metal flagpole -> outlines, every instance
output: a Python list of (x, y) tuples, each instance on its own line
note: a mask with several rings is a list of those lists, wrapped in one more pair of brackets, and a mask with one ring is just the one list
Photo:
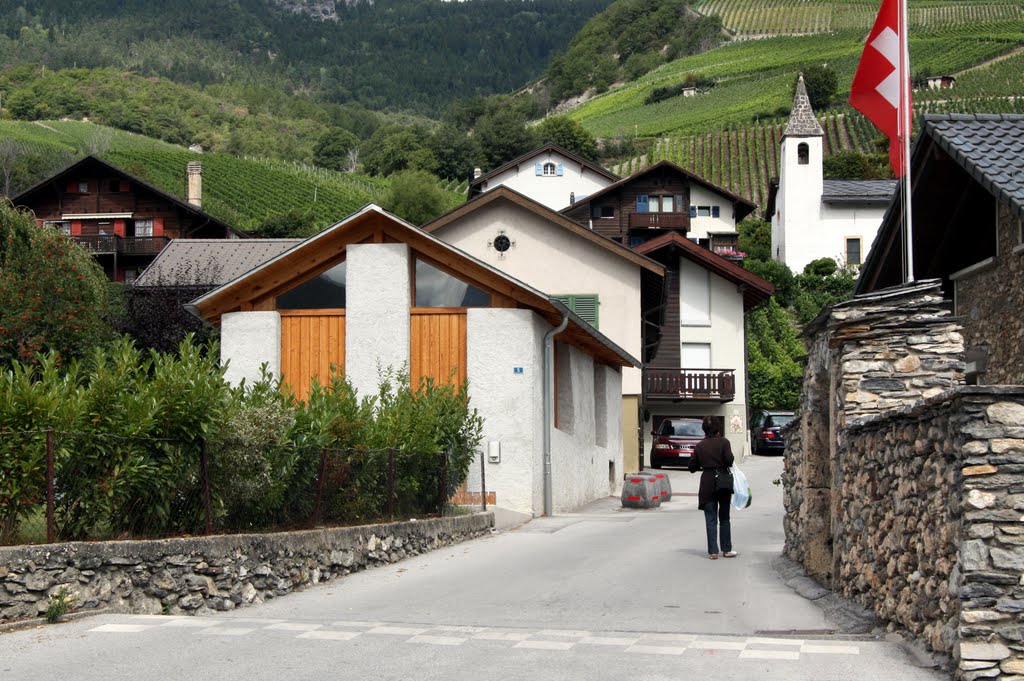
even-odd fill
[(912, 119), (909, 48), (909, 25), (908, 0), (900, 0), (899, 14), (901, 49), (900, 110), (899, 115), (902, 132), (901, 136), (904, 178), (903, 187), (904, 194), (903, 209), (907, 278), (907, 283), (915, 282), (913, 250), (912, 205), (910, 156), (912, 129)]

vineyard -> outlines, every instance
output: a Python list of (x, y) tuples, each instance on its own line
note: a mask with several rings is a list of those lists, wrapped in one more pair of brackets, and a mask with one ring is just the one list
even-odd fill
[[(858, 29), (808, 35), (784, 35), (756, 40), (736, 40), (707, 52), (673, 61), (637, 79), (590, 99), (569, 114), (598, 137), (633, 137), (655, 139), (667, 136), (704, 134), (730, 124), (745, 128), (783, 115), (791, 105), (793, 81), (800, 68), (807, 64), (826, 64), (839, 76), (839, 92), (834, 103), (842, 105), (863, 47), (864, 32)], [(944, 101), (1017, 96), (1024, 92), (1024, 69), (1019, 68), (1022, 60), (1013, 57), (976, 70), (971, 68), (1014, 52), (1024, 43), (1024, 15), (1019, 19), (1002, 19), (980, 24), (943, 24), (913, 33), (910, 45), (913, 73), (952, 74), (964, 72), (955, 89), (921, 94), (923, 99)], [(715, 80), (714, 87), (693, 97), (673, 97), (647, 105), (648, 96), (654, 89), (679, 85), (691, 74)], [(937, 4), (922, 8), (937, 12), (943, 7)], [(804, 3), (788, 3), (803, 8)]]
[[(796, 2), (789, 0), (705, 0), (698, 5), (698, 11), (703, 14), (720, 16), (724, 26), (736, 36), (742, 38), (782, 35), (799, 35), (830, 32), (852, 29), (864, 31), (870, 28), (878, 11), (878, 0), (803, 0)], [(915, 0), (910, 3), (909, 19), (912, 30), (996, 22), (1006, 20), (1024, 20), (1024, 8), (1018, 0), (989, 0), (977, 3), (954, 3), (947, 0)]]
[[(188, 161), (201, 160), (203, 164), (203, 210), (243, 231), (254, 230), (269, 216), (295, 210), (313, 212), (317, 228), (327, 227), (370, 202), (380, 202), (389, 185), (386, 179), (343, 173), (306, 165), (265, 159), (235, 157), (227, 154), (195, 153), (181, 147), (83, 122), (51, 122), (33, 123), (0, 121), (0, 137), (15, 139), (25, 151), (52, 158), (58, 157), (73, 161), (92, 150), (109, 162), (173, 195), (185, 198), (185, 169)], [(446, 183), (452, 208), (464, 201), (466, 181)]]

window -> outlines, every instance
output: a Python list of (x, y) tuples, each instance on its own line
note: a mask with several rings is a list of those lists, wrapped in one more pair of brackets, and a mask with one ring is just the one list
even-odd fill
[(703, 343), (681, 343), (681, 352), (680, 356), (682, 368), (687, 369), (701, 370), (711, 368), (711, 345)]
[(600, 208), (600, 218), (614, 218), (614, 206), (610, 205), (601, 205)]
[(78, 193), (88, 193), (89, 189), (88, 188), (88, 181), (79, 181), (77, 184), (77, 189)]
[(414, 306), (422, 308), (488, 307), (491, 301), (489, 294), (417, 258), (415, 265), (415, 281)]
[(862, 263), (861, 242), (861, 238), (857, 237), (853, 238), (846, 238), (846, 264), (849, 266), (858, 266)]
[(588, 323), (595, 328), (599, 328), (598, 321), (599, 298), (597, 294), (570, 294), (554, 296), (555, 298)]
[(45, 221), (44, 225), (60, 230), (63, 234), (67, 235), (71, 235), (71, 225), (70, 221)]
[(124, 271), (124, 284), (133, 284), (138, 277), (139, 273), (139, 270), (135, 268), (129, 268)]
[(543, 164), (543, 176), (556, 176), (556, 166), (553, 162), (548, 162)]
[(137, 219), (134, 221), (135, 231), (135, 237), (151, 237), (154, 235), (153, 228), (154, 223), (153, 219)]
[(697, 206), (697, 217), (710, 217), (712, 213), (710, 206)]
[(797, 148), (798, 158), (798, 165), (805, 165), (809, 164), (809, 145), (806, 143), (800, 143)]
[(685, 326), (707, 326), (711, 324), (710, 309), (710, 273), (705, 269), (686, 259), (681, 259), (679, 275), (680, 309), (680, 323)]
[(648, 195), (637, 195), (635, 202), (635, 208), (637, 213), (647, 213), (649, 210), (649, 199)]
[(342, 262), (277, 297), (277, 308), (282, 310), (305, 309), (333, 309), (346, 307), (346, 263)]

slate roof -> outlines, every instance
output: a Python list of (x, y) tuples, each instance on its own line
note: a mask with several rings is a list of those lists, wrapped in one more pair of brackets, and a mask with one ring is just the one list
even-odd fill
[(135, 282), (136, 286), (180, 285), (185, 286), (219, 286), (231, 281), (300, 243), (303, 239), (175, 239), (170, 242)]
[(932, 137), (937, 145), (945, 151), (988, 191), (1000, 200), (1007, 201), (1020, 217), (1024, 220), (1024, 114), (945, 114), (947, 115), (925, 115), (921, 133)]
[(825, 179), (823, 183), (822, 201), (826, 203), (874, 203), (887, 204), (896, 190), (898, 181), (894, 179), (872, 180), (832, 179)]
[(811, 106), (802, 73), (798, 78), (792, 109), (783, 136), (824, 136), (824, 132)]

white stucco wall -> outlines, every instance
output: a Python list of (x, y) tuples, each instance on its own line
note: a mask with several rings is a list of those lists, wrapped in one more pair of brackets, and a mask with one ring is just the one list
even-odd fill
[(701, 217), (691, 218), (691, 226), (687, 236), (691, 238), (707, 238), (710, 232), (736, 232), (736, 223), (732, 201), (726, 197), (696, 183), (691, 181), (690, 188), (690, 204), (696, 206), (719, 206), (719, 217)]
[[(830, 234), (823, 222), (823, 210), (821, 200), (823, 189), (823, 154), (822, 137), (785, 137), (781, 146), (780, 177), (779, 188), (776, 197), (776, 212), (772, 219), (772, 257), (784, 263), (798, 274), (809, 261), (825, 256), (834, 257), (836, 237)], [(808, 164), (799, 164), (798, 146), (804, 143), (808, 145)]]
[[(520, 207), (507, 202), (496, 202), (472, 212), (460, 220), (447, 224), (434, 234), (441, 239), (527, 284), (550, 295), (597, 293), (599, 301), (598, 329), (634, 357), (641, 357), (641, 329), (640, 308), (641, 268), (623, 258)], [(628, 368), (623, 373), (622, 394), (637, 395), (641, 392), (641, 375), (639, 369)], [(502, 255), (488, 245), (498, 234), (501, 229), (516, 244)]]
[(406, 244), (354, 244), (347, 247), (345, 355), (346, 375), (360, 395), (376, 393), (379, 382), (379, 368), (393, 367), (397, 369), (408, 363), (410, 358), (410, 277), (409, 252)]
[[(821, 205), (822, 233), (828, 240), (826, 247), (818, 257), (831, 257), (841, 264), (846, 264), (846, 238), (861, 238), (861, 264), (865, 261), (879, 230), (887, 206), (846, 203), (826, 204)], [(815, 257), (800, 265), (800, 272), (806, 264)]]
[[(554, 513), (572, 511), (591, 501), (621, 492), (622, 456), (621, 410), (617, 397), (621, 373), (607, 367), (600, 367), (605, 376), (606, 421), (598, 424), (595, 417), (594, 364), (592, 357), (570, 346), (568, 352), (572, 390), (573, 424), (571, 432), (555, 427), (552, 442), (552, 497)], [(597, 428), (604, 428), (607, 447), (597, 446)]]
[[(481, 190), (486, 191), (504, 185), (556, 211), (571, 205), (571, 195), (574, 193), (577, 200), (593, 193), (611, 184), (613, 181), (562, 155), (549, 151), (540, 154), (487, 180)], [(563, 165), (563, 176), (536, 176), (536, 163), (550, 162)]]
[[(542, 458), (543, 334), (551, 327), (530, 310), (495, 308), (472, 308), (467, 311), (467, 367), (468, 389), (472, 407), (476, 409), (484, 420), (484, 437), (481, 445), (485, 456), (489, 442), (500, 442), (501, 462), (486, 465), (486, 488), (496, 494), (496, 505), (524, 513), (540, 515), (543, 509)], [(479, 464), (470, 467), (466, 490), (477, 493), (481, 489)]]
[(281, 378), (281, 318), (277, 311), (250, 311), (228, 313), (221, 316), (220, 350), (221, 364), (227, 364), (225, 378), (229, 383), (237, 385), (244, 379), (248, 383), (260, 380), (262, 367), (266, 363), (268, 372), (275, 378)]

